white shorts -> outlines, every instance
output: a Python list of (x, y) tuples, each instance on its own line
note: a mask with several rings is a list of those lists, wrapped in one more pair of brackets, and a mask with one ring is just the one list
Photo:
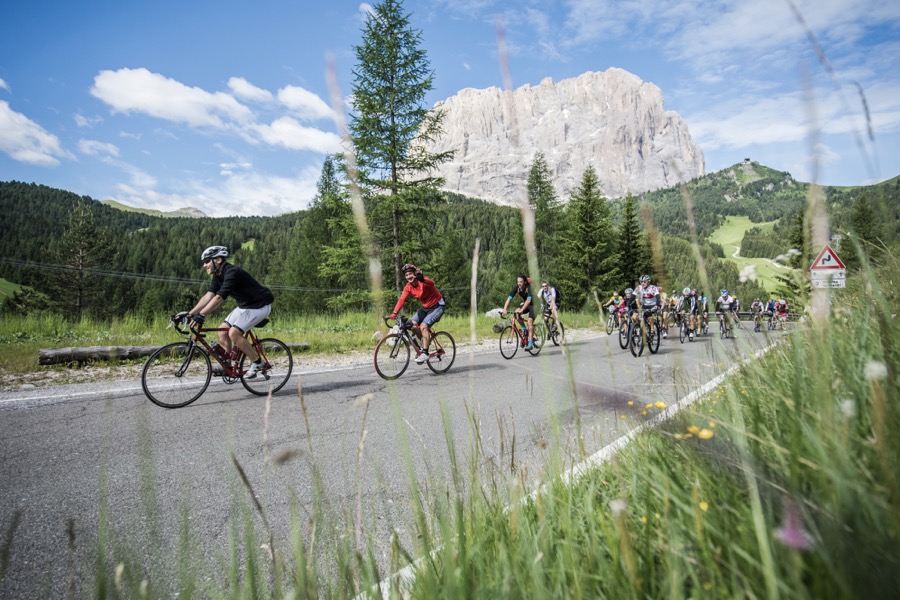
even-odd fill
[(271, 311), (271, 304), (260, 308), (249, 308), (245, 309), (239, 308), (235, 308), (227, 317), (224, 322), (230, 326), (238, 328), (245, 333), (258, 323), (267, 317)]

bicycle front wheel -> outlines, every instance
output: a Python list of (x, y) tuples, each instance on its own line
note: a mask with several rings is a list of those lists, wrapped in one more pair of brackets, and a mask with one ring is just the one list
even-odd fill
[(537, 356), (540, 352), (546, 340), (547, 332), (545, 325), (542, 323), (534, 323), (534, 335), (532, 349), (528, 350), (533, 356)]
[(430, 351), (432, 355), (427, 362), (428, 367), (435, 373), (440, 374), (444, 373), (449, 370), (455, 360), (455, 342), (450, 334), (442, 331), (434, 333), (432, 338)]
[[(262, 358), (264, 367), (254, 378), (241, 377), (242, 384), (250, 393), (261, 396), (279, 391), (287, 382), (292, 374), (293, 362), (292, 354), (288, 346), (279, 340), (272, 338), (258, 339), (259, 346), (256, 348)], [(250, 366), (251, 362), (245, 354), (241, 359), (238, 371), (245, 372)]]
[(177, 408), (185, 406), (199, 398), (205, 391), (210, 383), (212, 370), (209, 357), (203, 349), (189, 342), (177, 342), (162, 347), (149, 357), (142, 370), (141, 381), (144, 392), (153, 403), (163, 408)]
[(409, 342), (399, 334), (389, 334), (381, 339), (376, 347), (374, 355), (374, 364), (376, 372), (384, 379), (391, 380), (399, 378), (409, 366), (410, 356)]
[(516, 330), (511, 325), (507, 325), (501, 330), (500, 337), (500, 351), (502, 356), (506, 359), (510, 359), (514, 357), (519, 347), (519, 338)]
[(613, 331), (615, 324), (615, 320), (613, 315), (610, 315), (608, 319), (607, 324), (606, 330), (608, 335), (611, 335)]
[(685, 321), (682, 321), (679, 328), (679, 338), (681, 343), (683, 344), (687, 336), (687, 331), (688, 327)]
[(624, 350), (628, 349), (631, 335), (631, 325), (630, 321), (624, 321), (624, 319), (620, 325), (619, 332), (619, 344), (621, 349)]
[(661, 337), (661, 332), (660, 325), (655, 321), (648, 325), (647, 340), (647, 344), (651, 354), (655, 354), (659, 348)]
[(639, 323), (632, 323), (631, 329), (630, 350), (633, 356), (638, 357), (643, 354), (643, 342), (642, 325)]

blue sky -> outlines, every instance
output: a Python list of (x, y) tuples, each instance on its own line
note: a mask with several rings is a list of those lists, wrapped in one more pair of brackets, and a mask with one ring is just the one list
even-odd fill
[[(211, 215), (271, 215), (305, 208), (313, 196), (324, 154), (339, 149), (326, 71), (329, 54), (344, 107), (352, 85), (353, 54), (370, 4), (354, 1), (306, 2), (283, 0), (93, 1), (85, 3), (54, 1), (5, 3), (0, 14), (0, 180), (35, 182), (102, 199), (167, 211), (191, 205)], [(757, 0), (742, 2), (664, 0), (405, 0), (413, 27), (419, 29), (436, 78), (428, 106), (466, 88), (505, 87), (504, 73), (498, 55), (498, 22), (502, 24), (508, 56), (508, 78), (513, 87), (620, 67), (661, 88), (668, 109), (680, 113), (705, 155), (707, 172), (719, 170), (748, 157), (806, 180), (829, 185), (859, 185), (900, 175), (900, 3), (875, 0)]]

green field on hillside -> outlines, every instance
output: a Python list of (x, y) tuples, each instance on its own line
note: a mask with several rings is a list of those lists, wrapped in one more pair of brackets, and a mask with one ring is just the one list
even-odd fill
[(748, 264), (753, 265), (756, 273), (756, 279), (768, 292), (773, 292), (779, 283), (775, 276), (787, 274), (790, 269), (780, 265), (769, 259), (759, 258), (745, 258), (740, 256), (740, 246), (744, 233), (752, 227), (758, 227), (764, 231), (771, 231), (774, 226), (775, 222), (761, 223), (753, 223), (747, 216), (728, 216), (725, 223), (717, 229), (710, 235), (709, 240), (722, 246), (727, 259), (731, 260), (737, 264), (739, 270), (743, 270)]
[(18, 285), (0, 277), (0, 303), (6, 298), (10, 296), (15, 292), (19, 290), (22, 286)]

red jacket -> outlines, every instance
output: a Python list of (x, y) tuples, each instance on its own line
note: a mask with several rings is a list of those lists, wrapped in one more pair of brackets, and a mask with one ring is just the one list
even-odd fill
[(442, 295), (435, 285), (434, 281), (425, 276), (422, 281), (415, 280), (411, 283), (406, 284), (399, 299), (395, 306), (393, 313), (397, 315), (402, 308), (407, 298), (411, 295), (415, 298), (421, 301), (423, 308), (429, 309), (435, 307), (443, 299)]

